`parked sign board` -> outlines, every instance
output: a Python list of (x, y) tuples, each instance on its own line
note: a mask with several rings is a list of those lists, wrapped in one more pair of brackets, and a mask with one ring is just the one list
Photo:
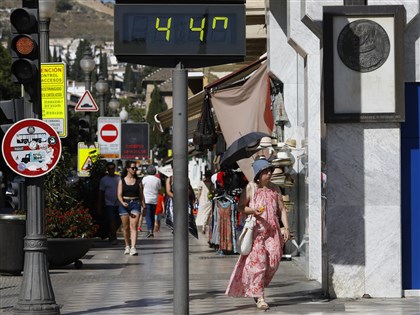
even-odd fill
[(42, 119), (53, 127), (62, 138), (67, 137), (67, 113), (66, 90), (66, 70), (65, 63), (41, 63), (41, 70), (42, 106)]
[(121, 125), (122, 134), (121, 139), (121, 159), (139, 160), (144, 158), (147, 159), (149, 158), (149, 123), (126, 123)]
[(61, 142), (58, 134), (55, 129), (51, 127), (48, 123), (38, 119), (24, 119), (12, 125), (7, 131), (3, 139), (2, 146), (2, 154), (7, 165), (17, 174), (26, 177), (38, 177), (44, 175), (53, 169), (56, 165), (61, 155)]
[(118, 117), (98, 117), (98, 139), (99, 147), (101, 154), (101, 158), (108, 159), (119, 159), (121, 154), (121, 119)]
[(93, 166), (93, 162), (99, 157), (99, 152), (98, 143), (91, 144), (87, 144), (84, 142), (79, 142), (78, 145), (78, 156), (77, 171), (77, 175), (80, 177), (89, 177), (90, 175), (90, 170)]

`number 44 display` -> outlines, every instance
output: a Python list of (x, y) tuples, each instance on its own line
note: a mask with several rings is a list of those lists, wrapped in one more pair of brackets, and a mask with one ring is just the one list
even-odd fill
[(115, 9), (115, 37), (115, 54), (119, 61), (137, 63), (148, 65), (165, 66), (171, 67), (181, 62), (188, 67), (212, 65), (239, 61), (243, 61), (245, 54), (245, 5), (238, 0), (233, 4), (226, 3), (210, 4), (206, 3), (198, 4), (141, 4), (116, 4)]
[[(189, 29), (193, 32), (199, 32), (199, 38), (202, 43), (204, 40), (204, 36), (207, 18), (203, 17), (199, 23), (200, 25), (199, 27), (195, 27), (195, 19), (190, 17)], [(167, 22), (166, 26), (162, 27), (161, 24), (161, 18), (157, 17), (156, 20), (156, 30), (166, 32), (166, 41), (170, 41), (171, 37), (172, 17), (167, 18)], [(216, 31), (217, 22), (220, 21), (223, 30), (226, 30), (228, 28), (229, 18), (227, 17), (212, 17), (212, 23), (211, 30)]]

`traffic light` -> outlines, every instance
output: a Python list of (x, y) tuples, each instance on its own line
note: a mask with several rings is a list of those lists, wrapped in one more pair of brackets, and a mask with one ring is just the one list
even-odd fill
[(78, 119), (79, 133), (79, 137), (80, 141), (86, 142), (90, 142), (91, 141), (90, 122), (90, 116), (86, 115)]
[(40, 98), (40, 58), (39, 37), (38, 14), (38, 9), (32, 8), (18, 8), (13, 10), (10, 16), (10, 20), (12, 28), (11, 48), (12, 62), (11, 70), (13, 82), (23, 84), (25, 90), (33, 101), (38, 101)]
[(15, 210), (27, 210), (27, 196), (25, 180), (24, 178), (20, 176), (16, 176), (8, 185), (6, 192), (6, 196), (5, 200), (10, 206), (12, 208)]
[(10, 100), (0, 101), (0, 142), (8, 129), (12, 124), (24, 118), (24, 102), (22, 97), (18, 99), (14, 99)]

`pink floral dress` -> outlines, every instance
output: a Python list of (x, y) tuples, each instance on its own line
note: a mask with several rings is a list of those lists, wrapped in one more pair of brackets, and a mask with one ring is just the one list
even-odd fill
[(264, 296), (264, 288), (268, 286), (278, 268), (283, 252), (284, 241), (280, 231), (277, 210), (281, 201), (281, 195), (277, 186), (270, 186), (272, 187), (256, 188), (254, 194), (254, 198), (250, 202), (250, 207), (257, 208), (264, 206), (265, 210), (257, 219), (253, 232), (254, 241), (251, 251), (247, 256), (240, 255), (232, 274), (225, 294), (234, 297), (259, 297)]

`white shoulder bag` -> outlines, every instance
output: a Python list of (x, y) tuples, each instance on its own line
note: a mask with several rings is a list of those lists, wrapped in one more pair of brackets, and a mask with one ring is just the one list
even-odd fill
[[(253, 242), (253, 228), (255, 227), (256, 223), (256, 219), (254, 215), (249, 215), (245, 221), (245, 223), (242, 232), (239, 237), (237, 241), (237, 249), (240, 254), (245, 256), (249, 254), (251, 250)], [(251, 200), (253, 199), (254, 195), (254, 190), (255, 188), (253, 183), (251, 183), (251, 190), (252, 188), (251, 196)]]

